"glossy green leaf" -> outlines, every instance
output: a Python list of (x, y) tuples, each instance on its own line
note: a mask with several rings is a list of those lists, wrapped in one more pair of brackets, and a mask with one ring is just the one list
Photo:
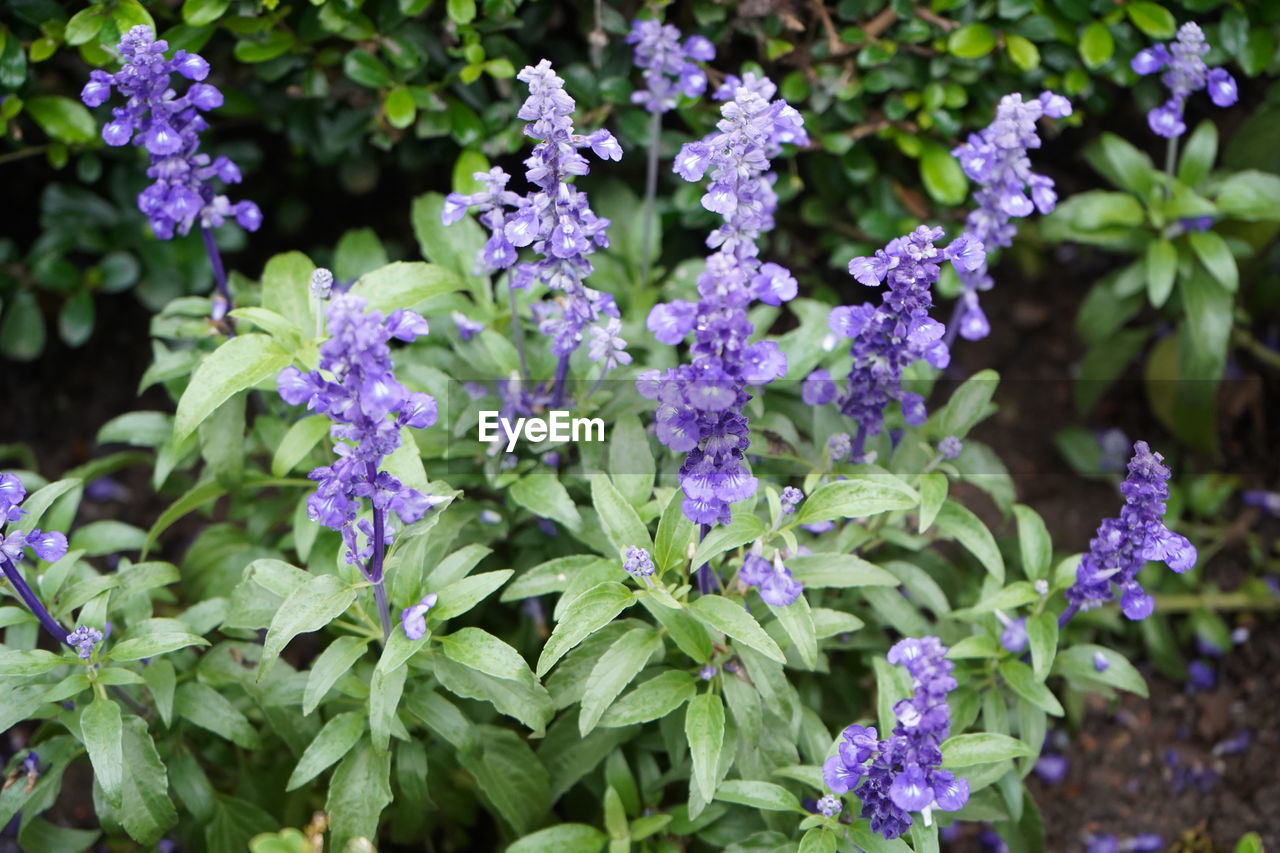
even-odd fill
[(785, 656), (752, 615), (738, 603), (719, 595), (703, 595), (695, 600), (689, 609), (697, 619), (734, 640), (757, 651), (778, 663), (785, 663)]
[(966, 767), (1003, 761), (1008, 759), (1035, 756), (1037, 751), (1025, 743), (1007, 735), (987, 732), (956, 735), (945, 741), (941, 746), (943, 758), (943, 766), (949, 769)]
[(796, 515), (798, 523), (807, 524), (843, 518), (859, 518), (900, 509), (911, 509), (919, 504), (919, 495), (899, 478), (889, 474), (877, 475), (856, 475), (846, 479), (827, 483), (810, 494), (801, 505)]
[(200, 364), (179, 401), (174, 421), (174, 438), (179, 441), (189, 435), (230, 396), (274, 377), (291, 362), (291, 357), (273, 338), (258, 334), (244, 334), (230, 339), (208, 356)]
[(1107, 25), (1100, 21), (1095, 21), (1086, 26), (1080, 38), (1079, 51), (1086, 67), (1092, 70), (1099, 68), (1104, 65), (1112, 58), (1115, 48), (1114, 39)]
[(718, 695), (711, 693), (703, 693), (694, 697), (687, 706), (685, 720), (685, 734), (689, 745), (693, 766), (692, 784), (696, 786), (701, 796), (708, 801), (714, 798), (716, 792), (717, 770), (725, 735), (725, 716), (723, 703)]
[(1237, 264), (1225, 240), (1214, 231), (1190, 232), (1188, 239), (1193, 250), (1200, 261), (1223, 288), (1232, 293), (1237, 291), (1239, 284), (1239, 274)]
[(578, 596), (568, 607), (547, 641), (539, 658), (536, 670), (537, 677), (541, 677), (554, 666), (556, 662), (590, 635), (614, 619), (620, 612), (634, 603), (635, 599), (631, 591), (620, 583), (610, 581), (598, 585)]
[(1177, 24), (1174, 15), (1162, 6), (1156, 3), (1140, 0), (1125, 4), (1123, 8), (1135, 26), (1146, 35), (1153, 39), (1163, 40), (1172, 38), (1175, 34)]
[(92, 763), (95, 777), (101, 786), (108, 801), (117, 808), (121, 806), (124, 769), (122, 716), (119, 706), (113, 701), (99, 697), (87, 706), (81, 714), (80, 725), (85, 745)]
[(986, 55), (996, 46), (996, 36), (991, 27), (983, 23), (967, 24), (952, 32), (948, 39), (948, 51), (953, 55), (963, 59), (977, 59)]
[(920, 159), (920, 172), (924, 187), (931, 197), (941, 204), (950, 206), (962, 203), (968, 194), (969, 182), (959, 162), (945, 147), (933, 142), (923, 143)]
[(356, 591), (333, 575), (320, 575), (312, 578), (292, 592), (280, 606), (267, 633), (259, 665), (258, 680), (262, 679), (288, 643), (299, 634), (317, 631), (345, 612), (355, 599)]
[(662, 637), (650, 627), (637, 627), (624, 634), (609, 647), (596, 663), (587, 679), (578, 720), (579, 734), (584, 737), (591, 732), (614, 701), (644, 668), (649, 660), (662, 649)]
[(999, 583), (1003, 583), (1005, 574), (1003, 558), (992, 534), (983, 522), (971, 511), (954, 500), (948, 499), (943, 505), (935, 522), (935, 526), (943, 536), (954, 539), (967, 549), (979, 562)]
[(366, 719), (362, 712), (349, 711), (337, 715), (330, 719), (316, 735), (299, 760), (287, 783), (286, 790), (291, 791), (297, 789), (346, 756), (359, 740), (365, 729)]

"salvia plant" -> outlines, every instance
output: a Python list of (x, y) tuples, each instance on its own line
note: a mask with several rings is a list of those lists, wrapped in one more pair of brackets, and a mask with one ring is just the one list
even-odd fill
[[(82, 849), (94, 843), (203, 851), (433, 848), (571, 853), (605, 850), (937, 851), (945, 827), (983, 820), (1014, 850), (1078, 848), (1087, 838), (1049, 839), (1027, 785), (1052, 721), (1078, 709), (1084, 693), (1147, 692), (1140, 672), (1106, 639), (1122, 617), (1136, 622), (1160, 610), (1162, 577), (1148, 562), (1192, 573), (1198, 554), (1168, 506), (1171, 469), (1146, 441), (1126, 442), (1120, 515), (1102, 520), (1086, 554), (1060, 548), (974, 428), (994, 412), (995, 373), (987, 369), (939, 391), (955, 337), (980, 338), (977, 296), (1001, 275), (990, 253), (1010, 245), (1016, 220), (1055, 207), (1052, 183), (1029, 166), (1042, 128), (1072, 112), (1065, 97), (1006, 95), (992, 124), (956, 151), (953, 165), (976, 181), (975, 209), (963, 224), (916, 223), (875, 251), (842, 258), (866, 303), (833, 307), (801, 296), (801, 283), (765, 241), (787, 204), (779, 188), (793, 152), (812, 143), (804, 117), (763, 73), (704, 69), (716, 56), (706, 40), (645, 19), (629, 28), (646, 86), (632, 108), (655, 127), (677, 99), (711, 131), (674, 154), (673, 173), (697, 187), (708, 255), (662, 270), (641, 196), (601, 176), (624, 152), (598, 112), (584, 113), (547, 58), (510, 71), (527, 92), (511, 123), (532, 142), (520, 190), (503, 167), (461, 171), (454, 193), (420, 195), (408, 213), (421, 260), (363, 230), (342, 239), (323, 268), (298, 251), (270, 258), (257, 281), (223, 269), (211, 231), (229, 217), (251, 230), (263, 218), (251, 201), (229, 202), (210, 182), (234, 182), (234, 165), (198, 153), (204, 115), (222, 102), (206, 62), (136, 26), (120, 38), (121, 71), (92, 73), (83, 99), (101, 106), (114, 88), (128, 98), (102, 131), (107, 142), (145, 148), (150, 186), (137, 201), (160, 237), (201, 228), (218, 288), (211, 297), (178, 298), (152, 319), (154, 360), (140, 384), (164, 389), (173, 409), (129, 413), (103, 427), (102, 445), (129, 444), (49, 483), (27, 470), (0, 475), (0, 566), (6, 576), (0, 720), (25, 732), (0, 803), (24, 850)], [(148, 465), (154, 489), (176, 497), (146, 530), (112, 519), (78, 523), (80, 507), (121, 469)], [(1134, 62), (1168, 65), (1173, 111), (1198, 87), (1226, 97), (1189, 38)], [(1196, 179), (1150, 172), (1149, 212), (1224, 192), (1206, 170)], [(93, 805), (95, 829), (56, 827), (50, 809), (76, 785)], [(931, 314), (946, 264), (963, 284), (957, 318), (945, 325)], [(556, 411), (604, 424), (600, 439), (557, 434)], [(1133, 226), (1126, 237), (1171, 241), (1184, 235)], [(171, 74), (195, 81), (178, 95)], [(1054, 215), (1072, 222), (1073, 198)]]

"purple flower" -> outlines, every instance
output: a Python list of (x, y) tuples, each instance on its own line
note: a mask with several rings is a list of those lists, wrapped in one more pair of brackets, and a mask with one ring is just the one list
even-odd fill
[(118, 48), (125, 64), (117, 74), (93, 70), (80, 96), (87, 107), (99, 107), (109, 99), (113, 86), (126, 100), (125, 106), (113, 108), (112, 119), (101, 131), (107, 145), (120, 146), (131, 142), (148, 150), (150, 165), (146, 173), (154, 182), (138, 195), (138, 208), (149, 217), (154, 232), (160, 239), (169, 239), (176, 233), (185, 235), (198, 220), (202, 228), (215, 228), (231, 217), (247, 230), (254, 231), (262, 224), (262, 213), (251, 200), (232, 204), (225, 195), (215, 194), (212, 182), (237, 183), (242, 179), (238, 167), (226, 157), (211, 158), (199, 152), (199, 134), (209, 126), (201, 114), (223, 105), (222, 93), (210, 84), (195, 82), (179, 97), (171, 80), (173, 73), (197, 82), (208, 76), (209, 64), (199, 56), (180, 49), (166, 60), (167, 42), (155, 39), (152, 29), (139, 24), (122, 36)]
[(826, 794), (817, 801), (817, 810), (824, 816), (829, 818), (834, 817), (842, 811), (843, 805), (838, 798), (831, 794)]
[(451, 316), (460, 338), (464, 341), (470, 340), (470, 338), (484, 330), (484, 324), (472, 320), (465, 315), (458, 311), (453, 311)]
[(313, 297), (320, 300), (327, 300), (331, 297), (334, 281), (334, 277), (332, 272), (325, 268), (318, 268), (313, 271), (310, 281), (310, 291)]
[(1004, 626), (1000, 639), (1001, 645), (1008, 651), (1016, 654), (1022, 652), (1028, 645), (1028, 636), (1025, 618), (1010, 619), (997, 610), (996, 614)]
[[(943, 327), (928, 315), (933, 302), (930, 287), (940, 276), (940, 263), (949, 261), (962, 270), (982, 261), (982, 248), (971, 235), (963, 235), (944, 249), (933, 244), (943, 236), (942, 230), (921, 226), (909, 235), (893, 240), (873, 258), (857, 258), (849, 263), (851, 273), (875, 285), (883, 279), (888, 285), (879, 305), (834, 308), (828, 322), (833, 333), (852, 338), (851, 351), (853, 363), (845, 388), (836, 401), (844, 414), (859, 425), (851, 451), (856, 458), (862, 455), (865, 439), (882, 431), (885, 410), (893, 399), (900, 402), (907, 425), (919, 426), (927, 417), (923, 399), (900, 388), (901, 374), (911, 363), (923, 359), (939, 369), (949, 364), (949, 351), (943, 339)], [(833, 449), (832, 459), (844, 457)]]
[(797, 505), (804, 499), (804, 494), (800, 489), (789, 486), (783, 489), (780, 496), (781, 507), (784, 514), (791, 514), (795, 512)]
[(81, 625), (65, 637), (65, 642), (77, 650), (78, 657), (84, 660), (88, 660), (92, 657), (96, 644), (102, 641), (104, 637), (103, 633), (97, 629), (87, 626)]
[(834, 400), (838, 392), (835, 384), (832, 380), (829, 372), (825, 369), (815, 369), (805, 379), (802, 385), (801, 396), (804, 403), (811, 406), (823, 405)]
[(1280, 518), (1280, 492), (1272, 492), (1261, 490), (1249, 490), (1242, 493), (1242, 500), (1245, 505), (1258, 507), (1266, 513)]
[(623, 567), (628, 574), (638, 578), (646, 578), (654, 574), (655, 568), (648, 550), (631, 545), (626, 552)]
[[(472, 195), (452, 194), (447, 196), (441, 218), (447, 225), (461, 218), (469, 208), (476, 208), (491, 236), (479, 255), (478, 266), (483, 270), (513, 269), (510, 287), (525, 289), (538, 282), (560, 293), (555, 300), (534, 304), (539, 331), (551, 338), (551, 352), (565, 360), (582, 343), (586, 329), (599, 326), (607, 335), (607, 346), (594, 346), (588, 351), (594, 361), (604, 361), (606, 369), (629, 362), (617, 354), (626, 343), (609, 330), (608, 319), (620, 317), (612, 296), (584, 285), (593, 270), (589, 257), (596, 249), (609, 246), (606, 231), (610, 221), (594, 215), (586, 194), (577, 188), (572, 179), (588, 173), (590, 164), (580, 151), (589, 148), (599, 159), (619, 161), (623, 151), (609, 131), (598, 130), (584, 136), (576, 132), (571, 118), (576, 105), (545, 58), (535, 66), (526, 66), (516, 77), (528, 85), (530, 94), (516, 115), (527, 122), (524, 134), (537, 141), (525, 162), (527, 179), (534, 187), (526, 197), (505, 189), (510, 177), (500, 167), (474, 174), (484, 189)], [(517, 264), (517, 248), (530, 247), (541, 259)]]
[(1128, 476), (1120, 488), (1126, 502), (1119, 517), (1104, 520), (1090, 544), (1090, 551), (1081, 559), (1075, 583), (1066, 592), (1070, 605), (1061, 618), (1065, 622), (1077, 609), (1095, 606), (1114, 599), (1116, 590), (1120, 590), (1122, 611), (1132, 620), (1145, 619), (1154, 609), (1154, 601), (1143, 589), (1135, 577), (1148, 560), (1161, 560), (1181, 574), (1194, 566), (1197, 549), (1184, 537), (1167, 529), (1163, 521), (1170, 469), (1163, 464), (1163, 456), (1150, 450), (1146, 441), (1136, 441), (1133, 447), (1134, 454), (1128, 465)]
[(1165, 138), (1175, 138), (1186, 132), (1186, 125), (1183, 118), (1186, 99), (1194, 92), (1207, 88), (1211, 101), (1218, 107), (1231, 107), (1238, 99), (1238, 86), (1230, 73), (1221, 68), (1209, 69), (1203, 58), (1209, 51), (1202, 29), (1195, 22), (1188, 22), (1179, 29), (1175, 40), (1167, 46), (1157, 45), (1139, 52), (1131, 62), (1132, 69), (1140, 75), (1146, 76), (1163, 70), (1162, 81), (1170, 93), (1169, 100), (1148, 112), (1148, 123), (1153, 132)]
[(438, 597), (436, 593), (429, 593), (416, 604), (402, 611), (401, 621), (406, 636), (411, 640), (421, 639), (427, 633), (426, 616), (429, 610), (437, 603)]
[(718, 673), (718, 669), (715, 667), (710, 665), (706, 665), (699, 670), (699, 678), (704, 681), (711, 681)]
[(1034, 770), (1044, 783), (1050, 785), (1057, 785), (1065, 779), (1069, 769), (1069, 760), (1063, 755), (1044, 755), (1037, 760)]
[(862, 817), (870, 819), (871, 829), (889, 840), (901, 836), (913, 822), (910, 812), (921, 811), (928, 826), (932, 810), (957, 811), (969, 800), (968, 781), (940, 768), (942, 757), (939, 745), (949, 736), (950, 716), (946, 695), (956, 687), (952, 662), (946, 659), (946, 649), (936, 637), (907, 638), (894, 645), (887, 656), (890, 663), (904, 666), (913, 678), (913, 697), (899, 701), (893, 708), (898, 722), (889, 738), (878, 740), (876, 729), (851, 724), (843, 733), (836, 752), (823, 765), (824, 782), (835, 795), (853, 791), (862, 802)]
[[(1032, 172), (1028, 151), (1042, 145), (1035, 123), (1043, 116), (1061, 118), (1071, 114), (1073, 108), (1067, 98), (1045, 91), (1037, 98), (1024, 102), (1020, 93), (1002, 97), (993, 123), (952, 152), (976, 187), (974, 195), (977, 205), (966, 220), (966, 231), (988, 252), (1009, 246), (1016, 231), (1012, 219), (1027, 216), (1037, 209), (1044, 215), (1052, 211), (1057, 202), (1052, 179)], [(972, 263), (956, 266), (964, 289), (952, 320), (959, 334), (967, 340), (978, 340), (988, 336), (990, 326), (979, 304), (978, 291), (989, 290), (995, 284), (983, 257)]]
[(1200, 659), (1195, 659), (1188, 666), (1187, 693), (1193, 693), (1199, 691), (1210, 691), (1216, 686), (1217, 680), (1216, 672), (1210, 663)]
[(650, 19), (636, 19), (626, 39), (626, 43), (634, 45), (634, 64), (644, 70), (644, 87), (631, 94), (632, 102), (653, 113), (665, 113), (675, 107), (681, 94), (689, 98), (697, 98), (705, 92), (708, 78), (697, 63), (715, 59), (715, 47), (703, 36), (690, 36), (682, 42), (678, 28)]
[(1086, 840), (1085, 847), (1086, 853), (1118, 853), (1119, 849), (1119, 842), (1115, 835), (1108, 834), (1090, 835)]
[(1095, 652), (1093, 656), (1093, 663), (1095, 670), (1100, 673), (1106, 671), (1110, 666), (1109, 660), (1100, 652)]
[(795, 580), (789, 569), (784, 565), (781, 551), (776, 552), (771, 562), (755, 550), (749, 552), (738, 575), (740, 581), (748, 586), (758, 587), (762, 599), (767, 603), (777, 607), (786, 607), (794, 603), (803, 592), (803, 585)]
[[(766, 384), (786, 373), (786, 358), (773, 341), (748, 342), (754, 330), (746, 312), (753, 298), (774, 305), (795, 296), (795, 280), (783, 267), (759, 261), (757, 239), (772, 226), (776, 202), (768, 160), (781, 152), (781, 141), (806, 142), (799, 113), (781, 100), (770, 101), (772, 86), (766, 96), (742, 86), (722, 108), (716, 131), (703, 140), (686, 144), (676, 159), (674, 170), (689, 182), (711, 176), (701, 204), (725, 219), (706, 242), (714, 250), (697, 282), (700, 299), (696, 305), (680, 300), (653, 308), (646, 324), (660, 342), (675, 346), (692, 331), (691, 362), (663, 372), (647, 371), (636, 383), (642, 395), (659, 401), (654, 420), (659, 441), (675, 452), (688, 454), (680, 472), (684, 515), (700, 524), (728, 523), (731, 504), (754, 495), (758, 483), (745, 464), (750, 435), (743, 410), (749, 398), (747, 386)], [(769, 586), (767, 597), (793, 601), (798, 592), (778, 579)]]
[[(403, 427), (427, 428), (437, 420), (437, 403), (430, 395), (409, 391), (395, 379), (389, 343), (391, 339), (410, 341), (428, 332), (426, 321), (415, 312), (399, 309), (384, 317), (378, 310), (368, 310), (364, 298), (350, 293), (339, 293), (328, 303), (328, 339), (320, 346), (320, 370), (303, 373), (291, 365), (277, 376), (278, 392), (286, 402), (327, 414), (334, 423), (330, 433), (336, 441), (337, 461), (309, 472), (318, 489), (307, 500), (309, 519), (342, 532), (348, 563), (356, 564), (372, 583), (382, 581), (382, 557), (395, 532), (386, 522), (392, 512), (406, 525), (417, 521), (440, 500), (407, 487), (386, 471), (379, 470), (384, 459), (400, 445)], [(356, 519), (362, 498), (373, 506), (373, 521)]]
[(58, 642), (66, 642), (68, 633), (52, 616), (26, 581), (18, 567), (26, 555), (26, 549), (31, 549), (41, 560), (54, 561), (61, 559), (67, 552), (67, 540), (61, 532), (33, 529), (27, 532), (14, 530), (4, 535), (4, 526), (22, 518), (27, 512), (20, 507), (26, 496), (26, 491), (21, 481), (11, 473), (2, 473), (0, 477), (0, 569), (19, 597), (49, 634)]
[(938, 442), (937, 449), (940, 456), (946, 460), (954, 460), (963, 452), (963, 444), (961, 440), (955, 436), (946, 436)]

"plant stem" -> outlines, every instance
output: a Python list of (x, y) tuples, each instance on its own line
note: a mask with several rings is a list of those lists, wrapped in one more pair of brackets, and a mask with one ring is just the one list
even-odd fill
[(1232, 331), (1232, 339), (1235, 344), (1243, 348), (1259, 361), (1272, 369), (1280, 370), (1280, 354), (1256, 339), (1249, 330), (1241, 327), (1235, 327)]
[(560, 356), (555, 378), (551, 403), (552, 408), (558, 407), (562, 404), (564, 397), (565, 384), (569, 365), (569, 354), (567, 353)]
[(20, 597), (47, 632), (61, 645), (68, 645), (66, 639), (69, 632), (52, 616), (27, 583), (15, 564), (6, 556), (0, 555), (0, 567)]
[(20, 149), (0, 156), (0, 164), (16, 161), (41, 154), (49, 149), (50, 145), (40, 145)]
[(962, 291), (955, 301), (950, 321), (946, 324), (946, 329), (943, 341), (948, 350), (952, 348), (958, 336), (958, 326), (963, 313), (965, 291)]
[(856, 463), (861, 461), (863, 454), (864, 446), (867, 435), (865, 425), (859, 424), (854, 441), (853, 446), (852, 461)]
[(1168, 138), (1166, 152), (1165, 172), (1168, 180), (1165, 186), (1166, 199), (1172, 198), (1173, 186), (1177, 157), (1178, 143), (1179, 137), (1174, 137)]
[(522, 326), (519, 316), (515, 289), (511, 284), (511, 277), (508, 273), (507, 280), (508, 299), (510, 311), (512, 335), (517, 351), (523, 379), (527, 381), (531, 378), (527, 360)]
[(224, 265), (211, 228), (201, 226), (201, 232), (205, 248), (209, 258), (215, 281), (217, 292), (213, 300), (212, 319), (216, 322), (222, 320), (233, 307), (230, 295)]
[(391, 626), (390, 613), (385, 586), (384, 580), (380, 579), (374, 585), (374, 592), (379, 614), (383, 640), (384, 644), (388, 641), (391, 634)]
[(642, 211), (641, 263), (639, 285), (642, 290), (649, 283), (652, 230), (652, 219), (656, 202), (657, 174), (660, 149), (661, 114), (657, 112), (652, 112), (649, 131), (645, 193)]
[[(385, 510), (374, 505), (373, 510), (373, 534), (372, 538), (373, 554), (370, 560), (367, 575), (374, 587), (375, 599), (377, 604), (384, 642), (389, 639), (391, 631), (390, 613), (386, 594), (384, 578), (385, 538)], [(376, 489), (377, 467), (370, 461), (366, 468), (370, 486)]]

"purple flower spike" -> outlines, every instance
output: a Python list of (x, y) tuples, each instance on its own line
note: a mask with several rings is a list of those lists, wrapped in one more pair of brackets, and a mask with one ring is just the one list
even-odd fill
[[(775, 305), (796, 296), (796, 282), (789, 272), (777, 264), (760, 262), (757, 241), (762, 233), (771, 229), (777, 201), (768, 160), (781, 152), (781, 142), (807, 143), (799, 113), (780, 99), (771, 101), (772, 83), (758, 91), (743, 85), (722, 108), (716, 131), (702, 140), (685, 145), (676, 159), (674, 170), (689, 182), (711, 177), (701, 204), (725, 219), (706, 242), (714, 250), (697, 282), (700, 299), (696, 305), (680, 300), (654, 307), (646, 324), (660, 342), (675, 346), (692, 331), (691, 363), (664, 372), (648, 371), (636, 383), (641, 395), (659, 401), (655, 416), (657, 439), (671, 450), (688, 454), (680, 472), (685, 516), (700, 524), (728, 523), (731, 504), (754, 495), (757, 485), (744, 460), (750, 441), (745, 413), (749, 386), (766, 384), (786, 374), (786, 358), (773, 341), (748, 342), (755, 329), (746, 314), (752, 299)], [(782, 580), (774, 580), (767, 589), (767, 598), (789, 603), (800, 593)]]
[(914, 822), (910, 812), (919, 811), (929, 826), (933, 809), (950, 812), (962, 809), (970, 797), (968, 781), (940, 768), (943, 759), (938, 745), (949, 736), (950, 716), (946, 695), (956, 687), (952, 662), (945, 658), (947, 650), (936, 637), (903, 639), (889, 650), (888, 661), (906, 668), (913, 679), (913, 697), (899, 701), (893, 708), (898, 721), (890, 737), (878, 741), (876, 729), (851, 724), (843, 733), (836, 752), (823, 765), (824, 782), (833, 793), (842, 794), (852, 790), (862, 802), (862, 817), (870, 819), (872, 830), (887, 839), (899, 838)]
[(204, 80), (210, 71), (208, 63), (197, 55), (179, 49), (167, 60), (164, 55), (169, 45), (163, 40), (156, 40), (150, 27), (139, 25), (125, 33), (117, 47), (125, 63), (116, 75), (94, 70), (80, 95), (88, 107), (97, 107), (107, 102), (114, 87), (126, 100), (125, 106), (113, 108), (112, 119), (101, 132), (107, 145), (121, 146), (131, 142), (148, 150), (150, 165), (146, 173), (154, 182), (138, 195), (138, 208), (149, 217), (154, 232), (161, 240), (187, 234), (197, 222), (203, 228), (217, 227), (231, 217), (250, 232), (261, 225), (262, 213), (250, 200), (232, 204), (225, 195), (216, 194), (211, 182), (238, 183), (241, 173), (225, 156), (214, 160), (199, 151), (199, 134), (209, 126), (201, 113), (222, 106), (223, 94), (209, 83), (192, 83), (180, 97), (173, 87), (172, 74), (196, 81)]
[(1203, 58), (1210, 50), (1200, 25), (1189, 21), (1179, 29), (1175, 40), (1167, 45), (1157, 45), (1139, 52), (1130, 63), (1136, 73), (1146, 76), (1163, 70), (1161, 80), (1170, 92), (1169, 100), (1148, 112), (1148, 123), (1154, 133), (1165, 138), (1176, 138), (1186, 132), (1186, 125), (1183, 118), (1186, 99), (1195, 92), (1206, 88), (1212, 102), (1219, 107), (1229, 107), (1238, 101), (1238, 87), (1232, 75), (1223, 68), (1209, 69)]
[[(966, 174), (977, 186), (974, 196), (977, 205), (967, 218), (965, 231), (989, 252), (1010, 246), (1017, 228), (1012, 219), (1028, 216), (1036, 210), (1045, 215), (1054, 209), (1057, 199), (1052, 179), (1033, 172), (1027, 152), (1042, 145), (1035, 122), (1042, 117), (1062, 118), (1071, 115), (1072, 106), (1065, 97), (1046, 91), (1037, 98), (1025, 101), (1019, 93), (1002, 97), (993, 123), (953, 151)], [(990, 326), (979, 305), (978, 292), (991, 289), (994, 283), (983, 255), (979, 251), (965, 264), (956, 264), (964, 290), (952, 321), (956, 333), (968, 340), (980, 340), (989, 334)]]
[(931, 286), (939, 279), (941, 263), (950, 261), (960, 269), (973, 264), (982, 253), (982, 245), (971, 235), (955, 240), (945, 249), (934, 244), (943, 237), (943, 230), (920, 226), (911, 234), (895, 239), (871, 258), (855, 258), (849, 265), (850, 272), (860, 281), (874, 285), (883, 280), (888, 285), (879, 305), (868, 303), (855, 307), (841, 306), (832, 310), (828, 325), (834, 333), (853, 339), (850, 351), (854, 361), (845, 388), (836, 400), (843, 414), (857, 422), (859, 429), (851, 447), (855, 458), (862, 456), (865, 439), (882, 431), (885, 411), (891, 401), (898, 400), (908, 425), (919, 425), (927, 418), (923, 398), (900, 388), (901, 375), (910, 364), (923, 359), (938, 369), (947, 366), (950, 357), (942, 325), (928, 315), (932, 304)]
[(715, 49), (709, 40), (700, 36), (690, 36), (682, 42), (678, 28), (650, 19), (636, 19), (625, 42), (634, 45), (634, 64), (644, 70), (644, 87), (632, 93), (632, 102), (652, 113), (665, 113), (676, 107), (680, 95), (690, 98), (700, 97), (707, 89), (707, 76), (697, 63), (710, 61), (715, 58)]
[(1129, 619), (1145, 619), (1154, 610), (1154, 599), (1145, 592), (1135, 577), (1148, 560), (1160, 560), (1179, 573), (1189, 570), (1196, 562), (1196, 549), (1185, 537), (1169, 530), (1164, 524), (1170, 469), (1163, 464), (1163, 456), (1150, 450), (1146, 441), (1136, 441), (1133, 447), (1134, 454), (1128, 465), (1128, 476), (1120, 488), (1126, 502), (1119, 517), (1104, 520), (1090, 544), (1090, 551), (1081, 559), (1075, 583), (1066, 592), (1070, 605), (1059, 620), (1064, 622), (1079, 609), (1087, 609), (1115, 599), (1116, 590), (1120, 590), (1122, 610)]
[(419, 640), (427, 633), (426, 616), (429, 610), (436, 604), (438, 597), (434, 592), (425, 596), (416, 604), (402, 611), (401, 621), (404, 632), (410, 640)]
[(78, 657), (84, 660), (88, 660), (92, 657), (96, 644), (101, 642), (104, 638), (103, 633), (97, 629), (82, 625), (66, 636), (65, 642), (77, 650)]
[[(425, 428), (436, 423), (437, 403), (430, 395), (408, 391), (394, 376), (389, 341), (394, 338), (409, 341), (427, 332), (426, 320), (412, 311), (396, 310), (384, 320), (381, 311), (369, 310), (363, 297), (344, 292), (334, 294), (327, 308), (329, 338), (320, 347), (320, 370), (303, 373), (293, 366), (283, 369), (276, 380), (284, 401), (327, 414), (334, 423), (331, 433), (336, 442), (337, 461), (309, 472), (318, 489), (307, 500), (309, 519), (343, 533), (347, 562), (357, 565), (370, 581), (378, 584), (382, 578), (382, 557), (395, 532), (386, 522), (392, 513), (405, 525), (417, 521), (440, 500), (405, 486), (388, 472), (379, 470), (386, 456), (400, 446), (402, 427)], [(373, 521), (357, 521), (361, 498), (369, 501), (374, 509)]]

